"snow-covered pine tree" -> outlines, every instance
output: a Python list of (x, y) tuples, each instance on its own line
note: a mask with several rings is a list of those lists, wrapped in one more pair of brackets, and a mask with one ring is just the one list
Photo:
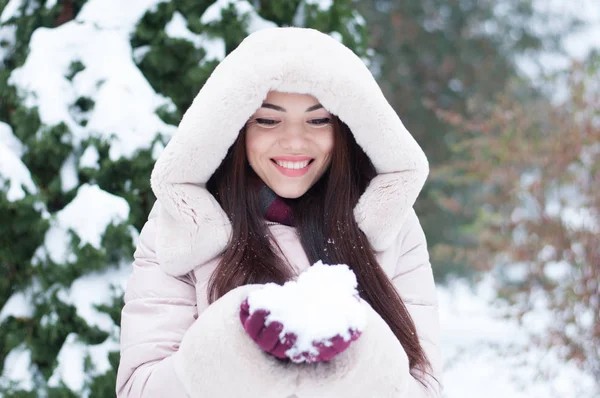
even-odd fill
[(217, 63), (250, 32), (269, 26), (308, 26), (330, 33), (367, 59), (366, 30), (363, 18), (352, 9), (350, 0), (213, 1), (191, 0), (0, 0), (0, 244), (0, 395), (14, 397), (114, 397), (115, 375), (119, 360), (118, 341), (122, 295), (138, 234), (155, 199), (149, 187), (149, 176), (154, 161), (175, 130), (181, 116)]

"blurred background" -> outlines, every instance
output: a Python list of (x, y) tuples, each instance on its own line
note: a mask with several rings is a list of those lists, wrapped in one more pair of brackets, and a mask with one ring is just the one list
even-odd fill
[(443, 342), (445, 397), (599, 397), (600, 389), (600, 2), (591, 0), (171, 0), (0, 0), (0, 397), (112, 397), (114, 393), (122, 296), (137, 238), (155, 199), (148, 184), (151, 169), (183, 114), (215, 66), (249, 33), (270, 26), (307, 26), (326, 32), (357, 52), (374, 73), (388, 99), (427, 154), (433, 171), (415, 206), (427, 234), (438, 290)]

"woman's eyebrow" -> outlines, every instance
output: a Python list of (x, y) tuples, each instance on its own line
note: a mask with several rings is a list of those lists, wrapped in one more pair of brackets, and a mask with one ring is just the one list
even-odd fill
[[(286, 112), (286, 109), (277, 105), (276, 105), (269, 103), (263, 103), (260, 107), (265, 108), (271, 109), (282, 112)], [(311, 112), (322, 108), (324, 107), (320, 104), (316, 104), (312, 106), (308, 108), (307, 108), (305, 112)]]
[(263, 108), (267, 108), (272, 109), (277, 111), (286, 112), (286, 109), (283, 108), (277, 105), (272, 104), (268, 103), (264, 103), (260, 106)]
[(306, 112), (311, 112), (322, 108), (324, 107), (320, 104), (315, 104), (317, 105), (314, 105), (306, 109)]

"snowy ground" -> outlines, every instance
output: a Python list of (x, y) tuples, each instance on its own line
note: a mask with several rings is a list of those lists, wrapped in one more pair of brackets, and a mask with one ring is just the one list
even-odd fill
[(537, 349), (531, 342), (529, 331), (551, 319), (542, 311), (530, 315), (531, 327), (520, 326), (514, 319), (506, 319), (502, 316), (504, 307), (493, 303), (493, 294), (492, 281), (488, 279), (471, 288), (464, 282), (460, 281), (452, 283), (447, 287), (438, 287), (438, 297), (440, 308), (440, 318), (442, 329), (442, 346), (444, 358), (444, 371), (445, 397), (450, 398), (481, 397), (485, 394), (486, 398), (543, 398), (556, 397), (567, 398), (598, 397), (594, 392), (594, 380), (581, 372), (573, 365), (557, 359), (556, 353)]

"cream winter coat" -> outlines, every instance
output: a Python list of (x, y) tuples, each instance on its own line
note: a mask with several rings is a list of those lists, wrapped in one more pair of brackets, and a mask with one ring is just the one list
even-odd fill
[[(373, 163), (378, 173), (360, 199), (354, 211), (359, 226), (369, 240), (379, 262), (400, 293), (415, 323), (420, 341), (432, 365), (435, 378), (441, 382), (441, 362), (439, 346), (439, 325), (434, 284), (425, 237), (412, 207), (427, 177), (428, 165), (425, 155), (386, 100), (368, 69), (354, 53), (331, 37), (310, 29), (292, 28), (274, 28), (259, 31), (249, 36), (218, 65), (185, 114), (176, 133), (156, 163), (150, 180), (158, 201), (142, 231), (134, 257), (133, 271), (127, 286), (121, 324), (121, 359), (117, 379), (117, 397), (192, 397), (205, 398), (260, 397), (287, 398), (352, 397), (426, 398), (441, 397), (441, 385), (429, 377), (427, 390), (409, 373), (407, 354), (382, 318), (365, 303), (369, 316), (368, 325), (360, 338), (330, 362), (310, 365), (284, 364), (260, 350), (244, 332), (239, 319), (239, 306), (253, 285), (236, 288), (209, 306), (206, 295), (207, 282), (230, 238), (231, 225), (223, 210), (204, 186), (217, 168), (248, 118), (257, 110), (270, 90), (312, 94), (328, 110), (347, 124)], [(268, 227), (288, 260), (299, 274), (310, 265), (293, 227), (272, 223)]]

